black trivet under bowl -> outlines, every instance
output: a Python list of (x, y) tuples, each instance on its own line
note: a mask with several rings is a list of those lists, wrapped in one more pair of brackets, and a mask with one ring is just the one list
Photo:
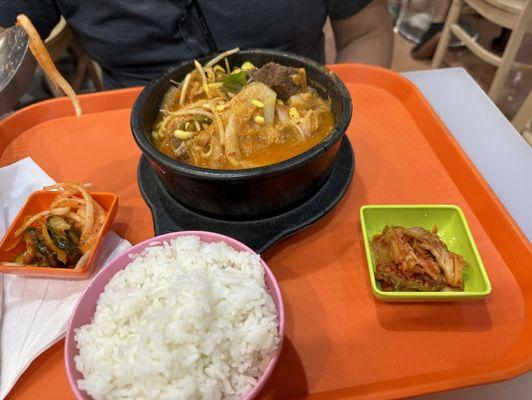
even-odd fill
[(243, 242), (259, 254), (263, 252), (282, 238), (292, 234), (308, 226), (325, 215), (341, 200), (350, 184), (355, 168), (355, 161), (352, 148), (348, 139), (344, 136), (330, 175), (326, 182), (316, 194), (305, 202), (294, 208), (277, 215), (264, 218), (235, 221), (215, 218), (203, 215), (187, 208), (178, 202), (165, 191), (145, 156), (141, 157), (138, 168), (138, 181), (140, 190), (144, 199), (150, 208), (153, 216), (155, 234), (159, 235), (170, 232), (188, 230), (197, 230), (210, 231), (226, 235)]

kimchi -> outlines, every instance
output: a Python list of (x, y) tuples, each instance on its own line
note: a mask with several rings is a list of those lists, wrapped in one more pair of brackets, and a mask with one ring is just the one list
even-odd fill
[(446, 244), (439, 238), (436, 225), (431, 232), (419, 227), (406, 228), (398, 226), (386, 226), (383, 231), (372, 239), (371, 245), (373, 257), (376, 264), (375, 276), (384, 291), (463, 291), (463, 270), (467, 264), (461, 255), (449, 251)]

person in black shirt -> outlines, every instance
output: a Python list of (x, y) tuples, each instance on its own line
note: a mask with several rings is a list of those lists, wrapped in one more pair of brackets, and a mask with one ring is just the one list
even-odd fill
[(46, 38), (62, 15), (85, 50), (102, 68), (105, 87), (109, 89), (145, 84), (165, 70), (184, 60), (236, 47), (245, 48), (275, 48), (293, 52), (324, 63), (324, 43), (323, 26), (328, 15), (331, 19), (337, 50), (336, 62), (359, 62), (385, 66), (390, 66), (393, 37), (385, 0), (215, 0), (11, 0), (0, 2), (0, 26), (6, 28), (14, 24), (17, 14), (24, 13), (30, 18), (41, 36)]

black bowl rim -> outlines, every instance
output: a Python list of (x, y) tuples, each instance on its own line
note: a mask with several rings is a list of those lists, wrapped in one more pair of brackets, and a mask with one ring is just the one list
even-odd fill
[[(246, 178), (263, 178), (283, 174), (300, 167), (312, 161), (331, 147), (343, 137), (350, 123), (352, 114), (352, 102), (349, 92), (344, 84), (335, 73), (324, 66), (308, 58), (289, 52), (273, 49), (257, 49), (240, 50), (239, 54), (263, 54), (267, 56), (283, 58), (298, 62), (305, 67), (311, 67), (322, 73), (332, 84), (338, 92), (341, 104), (341, 110), (334, 128), (326, 138), (310, 149), (294, 157), (277, 163), (259, 167), (245, 169), (231, 170), (213, 169), (198, 167), (183, 163), (173, 159), (159, 151), (155, 147), (143, 132), (142, 125), (142, 111), (149, 95), (153, 89), (177, 70), (188, 64), (193, 63), (193, 59), (183, 61), (150, 82), (141, 92), (135, 101), (132, 109), (130, 121), (131, 127), (135, 141), (148, 158), (154, 160), (159, 164), (182, 175), (195, 178), (222, 180), (234, 180)], [(206, 56), (197, 59), (203, 64), (214, 56)]]

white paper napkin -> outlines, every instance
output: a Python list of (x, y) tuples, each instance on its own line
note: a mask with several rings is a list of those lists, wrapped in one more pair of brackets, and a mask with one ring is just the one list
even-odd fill
[[(52, 279), (0, 274), (0, 287), (3, 291), (0, 296), (2, 323), (0, 347), (0, 399), (5, 398), (20, 376), (36, 357), (63, 337), (68, 320), (81, 293), (88, 284), (90, 279), (80, 280)], [(5, 231), (31, 193), (55, 182), (29, 157), (0, 169), (0, 238), (4, 235)], [(121, 238), (113, 232), (109, 232), (101, 246), (97, 262), (97, 266), (102, 266), (117, 255), (131, 246), (129, 242)]]

